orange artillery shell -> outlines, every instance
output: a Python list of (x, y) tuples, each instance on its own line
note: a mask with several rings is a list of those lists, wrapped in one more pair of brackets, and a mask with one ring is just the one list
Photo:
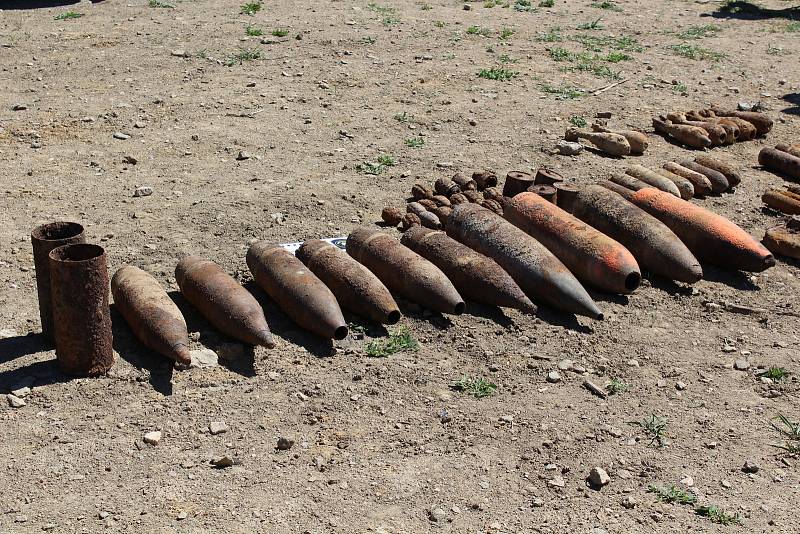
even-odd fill
[[(706, 131), (709, 138), (714, 146), (725, 144), (728, 140), (729, 134), (725, 127), (717, 123), (708, 121), (692, 121), (687, 119), (685, 115), (676, 113), (667, 114), (667, 119), (671, 121), (675, 124), (684, 124), (701, 128)], [(735, 140), (732, 135), (734, 128), (730, 128), (731, 133), (730, 140), (731, 144)]]
[(730, 189), (730, 184), (727, 178), (721, 173), (713, 169), (709, 168), (687, 159), (680, 162), (680, 165), (693, 171), (700, 173), (708, 178), (713, 192), (719, 194)]
[(395, 207), (385, 207), (382, 211), (381, 216), (382, 220), (387, 224), (391, 226), (397, 226), (400, 222), (402, 218), (403, 214), (399, 208)]
[(175, 277), (181, 292), (188, 301), (193, 304), (210, 323), (225, 334), (250, 344), (263, 345), (272, 349), (275, 345), (260, 304), (252, 295), (218, 265), (212, 261), (193, 256), (187, 256), (180, 260), (175, 270)]
[(303, 243), (296, 253), (298, 258), (330, 289), (341, 306), (355, 314), (383, 324), (396, 324), (401, 316), (398, 306), (387, 288), (371, 271), (333, 244), (320, 240), (310, 240)]
[(694, 186), (689, 180), (662, 168), (654, 171), (673, 182), (677, 187), (680, 193), (680, 197), (685, 200), (691, 199), (694, 195)]
[(537, 195), (533, 193), (528, 192), (517, 195), (504, 207), (505, 218), (535, 238), (552, 252), (580, 279), (599, 289), (613, 293), (629, 293), (637, 288), (641, 280), (641, 275), (638, 264), (633, 256), (623, 245)]
[(760, 243), (741, 228), (729, 220), (701, 207), (653, 188), (648, 188), (633, 192), (614, 184), (601, 183), (601, 185), (619, 193), (628, 200), (660, 220), (674, 232), (700, 261), (724, 268), (755, 272), (760, 272), (774, 265), (775, 261), (772, 255)]
[(461, 294), (474, 301), (489, 305), (514, 308), (531, 313), (536, 312), (536, 307), (513, 280), (496, 262), (447, 236), (445, 232), (432, 230), (420, 227), (415, 227), (406, 232), (401, 239), (401, 243), (439, 267), (450, 279)]
[(784, 224), (768, 229), (763, 240), (768, 249), (775, 253), (796, 259), (800, 259), (800, 220), (796, 217), (792, 217)]
[(762, 197), (762, 201), (769, 206), (786, 214), (791, 215), (795, 215), (800, 214), (800, 195), (794, 193), (789, 191), (769, 190)]
[(475, 180), (460, 173), (459, 174), (454, 175), (452, 179), (460, 188), (462, 191), (471, 190), (477, 190), (477, 184)]
[(115, 305), (139, 341), (148, 348), (186, 367), (191, 363), (187, 325), (181, 312), (158, 281), (148, 273), (132, 265), (124, 265), (117, 270), (111, 281), (111, 289)]
[(680, 190), (678, 188), (675, 183), (661, 175), (641, 165), (632, 165), (625, 169), (625, 173), (637, 179), (661, 190), (679, 197), (681, 196)]
[(694, 161), (700, 165), (717, 171), (723, 174), (729, 182), (730, 187), (736, 187), (741, 181), (741, 176), (734, 166), (729, 163), (708, 155), (702, 155), (695, 157)]
[(495, 187), (498, 183), (498, 179), (495, 173), (487, 170), (479, 171), (473, 173), (472, 178), (475, 182), (479, 191), (490, 187)]
[(391, 236), (380, 231), (362, 227), (356, 229), (348, 236), (346, 248), (347, 253), (369, 269), (392, 291), (431, 310), (454, 315), (463, 313), (465, 305), (459, 293), (444, 273), (436, 266), (410, 249), (402, 245)]
[[(284, 312), (299, 326), (324, 338), (342, 339), (347, 336), (348, 328), (336, 299), (329, 288), (293, 254), (284, 248), (265, 241), (261, 241), (251, 245), (247, 252), (246, 261), (255, 281)], [(310, 260), (310, 253), (305, 257)]]
[(451, 206), (458, 204), (470, 202), (469, 201), (464, 195), (460, 193), (456, 193), (451, 196), (450, 199)]
[(704, 196), (712, 192), (712, 188), (710, 180), (704, 175), (673, 162), (668, 162), (663, 165), (664, 169), (674, 174), (682, 177), (690, 181), (694, 188), (695, 196)]
[(447, 197), (443, 195), (435, 195), (431, 198), (436, 204), (438, 206), (451, 206), (451, 202), (448, 197)]
[(792, 155), (790, 153), (781, 151), (773, 148), (766, 147), (761, 149), (758, 156), (758, 162), (767, 169), (774, 172), (776, 171), (783, 174), (793, 180), (800, 180), (800, 158)]
[(438, 178), (435, 183), (435, 190), (439, 195), (443, 195), (448, 197), (453, 194), (458, 193), (461, 191), (460, 187), (452, 180), (448, 178)]
[(653, 118), (652, 123), (656, 132), (662, 135), (673, 138), (680, 143), (693, 148), (703, 148), (711, 146), (712, 142), (706, 131), (701, 128), (687, 125), (675, 124), (665, 120)]
[(583, 287), (558, 258), (532, 237), (491, 211), (473, 204), (462, 204), (455, 207), (448, 221), (447, 230), (448, 235), (475, 250), (495, 260), (515, 281), (528, 297), (560, 310), (599, 319), (604, 315)]

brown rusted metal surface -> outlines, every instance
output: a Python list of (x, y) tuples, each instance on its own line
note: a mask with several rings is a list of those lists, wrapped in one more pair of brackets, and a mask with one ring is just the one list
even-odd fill
[(472, 178), (476, 183), (478, 190), (482, 190), (491, 187), (496, 187), (498, 183), (498, 179), (495, 173), (486, 169), (481, 171), (477, 171), (473, 173)]
[(54, 248), (49, 255), (53, 324), (57, 359), (60, 369), (67, 374), (82, 376), (94, 376), (105, 374), (114, 364), (112, 327), (109, 304), (109, 281), (105, 251), (98, 245), (79, 243)]
[(675, 124), (668, 120), (654, 117), (652, 121), (653, 126), (656, 132), (663, 136), (669, 137), (684, 145), (694, 148), (705, 148), (711, 146), (712, 142), (707, 133), (704, 129), (695, 126)]
[(776, 171), (791, 179), (800, 181), (800, 158), (787, 152), (767, 147), (763, 147), (759, 153), (758, 158), (758, 162), (767, 169), (774, 172)]
[(651, 186), (679, 197), (681, 196), (680, 190), (678, 188), (675, 183), (661, 175), (650, 169), (641, 165), (630, 165), (625, 169), (625, 173)]
[(468, 198), (461, 193), (455, 193), (457, 194), (453, 194), (450, 198), (451, 206), (454, 205), (469, 202)]
[(632, 292), (638, 287), (641, 280), (641, 273), (637, 262), (631, 252), (620, 243), (574, 216), (532, 192), (526, 192), (518, 195), (505, 205), (504, 213), (507, 220), (523, 230), (549, 249), (578, 279), (605, 292), (624, 294)]
[(760, 272), (774, 265), (774, 258), (758, 241), (730, 220), (701, 207), (654, 188), (647, 188), (634, 192), (619, 192), (631, 202), (660, 220), (674, 232), (700, 261), (724, 268), (755, 272)]
[(454, 175), (452, 179), (460, 188), (462, 191), (471, 190), (477, 190), (477, 185), (476, 181), (472, 178), (460, 173)]
[(648, 187), (652, 187), (652, 186), (630, 175), (621, 173), (613, 173), (609, 178), (610, 181), (626, 188), (634, 191)]
[(347, 253), (370, 270), (392, 291), (431, 310), (456, 315), (463, 313), (465, 306), (462, 298), (452, 283), (442, 271), (432, 263), (400, 243), (390, 235), (371, 229), (362, 227), (354, 230), (348, 237), (346, 247)]
[(401, 209), (396, 207), (385, 207), (382, 211), (381, 216), (382, 220), (387, 224), (391, 226), (396, 226), (400, 223), (402, 219), (403, 213)]
[(700, 125), (700, 123), (714, 125), (722, 128), (725, 132), (726, 136), (723, 144), (731, 144), (745, 139), (740, 139), (742, 133), (739, 127), (734, 123), (715, 116), (713, 117), (701, 115), (698, 111), (690, 111), (686, 113), (687, 124)]
[(451, 206), (451, 202), (447, 196), (441, 195), (433, 195), (432, 199), (438, 207), (439, 206)]
[(431, 198), (435, 193), (431, 188), (424, 184), (417, 183), (412, 186), (411, 192), (412, 196), (416, 200), (427, 198)]
[(695, 171), (693, 171), (674, 162), (667, 162), (662, 166), (665, 170), (689, 180), (693, 186), (695, 196), (705, 196), (712, 192), (712, 186), (710, 180), (704, 175)]
[(742, 178), (741, 175), (734, 165), (719, 158), (706, 155), (701, 155), (694, 158), (694, 161), (698, 164), (714, 170), (723, 174), (728, 181), (730, 187), (734, 187), (741, 183)]
[(551, 185), (539, 184), (535, 184), (529, 188), (529, 191), (535, 193), (543, 198), (549, 202), (555, 204), (556, 202), (556, 195), (557, 191), (556, 188)]
[(448, 197), (453, 194), (457, 193), (461, 191), (460, 187), (452, 180), (449, 178), (440, 178), (435, 181), (434, 187), (437, 194), (442, 195)]
[(624, 245), (633, 255), (641, 267), (660, 276), (687, 283), (694, 283), (702, 278), (703, 273), (699, 262), (678, 237), (665, 225), (657, 219), (616, 193), (598, 185), (592, 185), (582, 189), (575, 201), (573, 215)]
[(643, 155), (649, 145), (647, 137), (643, 132), (632, 130), (612, 130), (603, 125), (595, 123), (596, 124), (592, 124), (592, 130), (599, 133), (610, 133), (620, 135), (625, 138), (630, 146), (630, 155)]
[(148, 348), (174, 361), (182, 366), (188, 366), (191, 362), (187, 326), (183, 315), (164, 289), (153, 276), (139, 268), (131, 265), (124, 265), (117, 270), (111, 279), (111, 290), (115, 305), (139, 341)]
[(421, 221), (419, 216), (413, 213), (406, 213), (401, 220), (401, 227), (404, 231), (411, 227), (415, 225), (420, 225)]
[(175, 269), (175, 277), (182, 294), (216, 328), (227, 335), (253, 345), (262, 345), (272, 349), (275, 345), (262, 308), (256, 299), (232, 277), (215, 262), (195, 256), (187, 256), (180, 260)]
[[(385, 324), (396, 324), (401, 316), (398, 306), (385, 285), (368, 269), (336, 246), (321, 240), (310, 240), (303, 243), (296, 253), (298, 258), (328, 287), (343, 308), (357, 315)], [(320, 309), (320, 313), (324, 312), (325, 322), (330, 323), (331, 304), (316, 296), (311, 304)], [(295, 307), (303, 306), (297, 297), (293, 296), (296, 301)], [(312, 316), (307, 319), (313, 321), (319, 320)], [(325, 302), (324, 308), (319, 306)]]
[(477, 203), (481, 202), (484, 198), (482, 194), (477, 191), (468, 190), (461, 193), (468, 199), (469, 203)]
[(722, 117), (736, 117), (744, 120), (752, 124), (756, 129), (758, 135), (765, 135), (773, 128), (773, 121), (770, 117), (763, 113), (750, 111), (728, 110), (720, 108), (713, 105), (711, 109), (715, 115)]
[(461, 295), (474, 301), (495, 306), (515, 308), (531, 313), (536, 312), (536, 307), (524, 293), (511, 276), (507, 273), (492, 259), (479, 253), (451, 238), (441, 231), (436, 231), (420, 227), (415, 227), (406, 232), (401, 239), (401, 243), (436, 265), (447, 275)]
[(420, 204), (422, 206), (427, 210), (431, 210), (439, 206), (439, 204), (432, 199), (426, 198), (425, 199), (421, 199), (417, 201), (416, 202)]
[(413, 213), (419, 216), (421, 214), (427, 212), (426, 208), (417, 202), (409, 202), (406, 206), (406, 211), (409, 213)]
[(684, 160), (680, 161), (680, 165), (691, 170), (699, 173), (707, 177), (710, 181), (713, 193), (719, 194), (730, 189), (730, 184), (725, 176), (721, 173), (713, 169), (704, 166), (689, 159)]
[(574, 142), (583, 139), (588, 141), (601, 151), (613, 156), (622, 156), (631, 154), (631, 146), (627, 139), (622, 135), (615, 133), (602, 133), (585, 131), (577, 128), (570, 128), (565, 133), (565, 140)]
[(800, 259), (800, 218), (792, 216), (789, 220), (782, 224), (767, 230), (763, 241), (767, 248), (774, 253), (789, 257), (796, 259)]
[[(727, 130), (724, 126), (714, 122), (706, 121), (699, 121), (689, 120), (683, 113), (668, 113), (666, 118), (676, 124), (683, 124), (698, 127), (704, 130), (714, 146), (733, 143), (735, 140), (734, 131), (734, 127)], [(738, 134), (738, 127), (735, 130)]]
[(574, 201), (579, 191), (577, 187), (568, 183), (562, 182), (554, 185), (556, 192), (555, 199), (558, 206), (564, 211), (571, 212), (573, 208)]
[(85, 243), (84, 227), (78, 223), (58, 221), (38, 226), (31, 232), (31, 239), (35, 269), (40, 317), (43, 334), (52, 340), (54, 336), (51, 299), (51, 294), (49, 254), (54, 248), (69, 244)]
[(504, 198), (501, 191), (495, 187), (486, 188), (483, 192), (483, 197), (488, 200), (500, 201)]
[(534, 178), (534, 185), (553, 185), (559, 182), (565, 181), (564, 177), (558, 173), (544, 167), (538, 169)]
[(775, 189), (766, 191), (762, 197), (762, 201), (767, 205), (788, 215), (795, 215), (800, 214), (800, 195), (790, 191), (774, 190)]
[(800, 157), (800, 144), (794, 144), (792, 145), (781, 143), (775, 146), (776, 150), (788, 153), (796, 157)]
[(679, 190), (681, 199), (688, 200), (694, 197), (694, 187), (691, 181), (683, 177), (665, 169), (661, 168), (659, 169), (654, 169), (655, 172), (673, 182)]
[(441, 206), (433, 209), (432, 211), (439, 219), (443, 227), (446, 223), (447, 219), (452, 211), (452, 207), (445, 206)]
[(511, 198), (520, 193), (527, 191), (534, 183), (535, 178), (532, 174), (522, 171), (509, 171), (506, 176), (506, 178), (502, 192), (505, 197)]
[(498, 215), (484, 208), (471, 204), (463, 204), (455, 207), (448, 221), (447, 232), (449, 236), (496, 261), (534, 302), (543, 303), (556, 309), (601, 320), (603, 314), (580, 283), (559, 259), (543, 245), (535, 239)]
[(492, 211), (500, 215), (504, 214), (503, 213), (503, 203), (495, 200), (484, 199), (479, 205)]
[(247, 252), (246, 261), (255, 281), (283, 311), (299, 326), (323, 338), (342, 339), (347, 336), (348, 328), (336, 299), (331, 291), (299, 258), (284, 248), (265, 241), (259, 241), (250, 246)]

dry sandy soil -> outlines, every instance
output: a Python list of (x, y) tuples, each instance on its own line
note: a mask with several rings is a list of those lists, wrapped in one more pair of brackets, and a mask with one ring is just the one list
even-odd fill
[[(706, 267), (707, 279), (690, 288), (647, 276), (641, 288), (627, 298), (596, 294), (607, 320), (570, 319), (543, 309), (538, 318), (472, 305), (463, 316), (444, 318), (404, 305), (406, 325), (421, 347), (382, 359), (366, 357), (365, 345), (382, 330), (351, 317), (362, 329), (332, 348), (297, 329), (260, 293), (279, 347), (251, 352), (216, 333), (175, 291), (174, 265), (187, 252), (211, 258), (248, 284), (244, 253), (253, 238), (282, 242), (345, 234), (359, 223), (374, 224), (383, 205), (401, 205), (413, 182), (479, 168), (532, 170), (546, 164), (582, 183), (601, 177), (624, 163), (589, 152), (569, 158), (549, 154), (573, 115), (592, 120), (598, 111), (612, 112), (611, 125), (650, 129), (650, 116), (663, 111), (760, 101), (776, 123), (768, 138), (715, 150), (743, 167), (746, 177), (735, 193), (695, 201), (727, 216), (759, 238), (779, 218), (759, 202), (763, 189), (783, 182), (755, 165), (762, 145), (797, 140), (800, 121), (800, 43), (788, 1), (768, 0), (762, 9), (723, 13), (721, 4), (667, 0), (618, 1), (616, 10), (593, 7), (588, 0), (562, 0), (526, 13), (509, 6), (450, 1), (267, 2), (252, 17), (240, 13), (241, 0), (176, 1), (173, 8), (154, 7), (144, 0), (56, 5), (61, 2), (6, 0), (0, 19), (0, 393), (31, 386), (25, 407), (1, 407), (0, 531), (5, 532), (660, 532), (798, 532), (799, 460), (773, 445), (786, 442), (770, 425), (779, 413), (797, 421), (800, 326), (798, 262), (785, 261), (756, 276)], [(52, 350), (41, 340), (29, 230), (52, 219), (80, 221), (91, 239), (106, 247), (112, 271), (125, 262), (144, 267), (168, 287), (186, 314), (197, 348), (209, 347), (229, 359), (219, 366), (178, 371), (140, 346), (114, 311), (116, 365), (106, 378), (73, 380), (58, 373)], [(629, 81), (598, 95), (561, 100), (545, 86), (593, 90), (607, 85), (615, 72), (566, 70), (578, 63), (551, 59), (550, 48), (586, 51), (586, 36), (599, 37), (600, 56), (626, 46), (630, 60), (589, 64), (611, 67)], [(741, 526), (718, 524), (687, 505), (663, 503), (647, 487), (673, 485), (741, 520)], [(498, 385), (495, 394), (478, 399), (448, 387), (463, 375), (484, 378)], [(651, 149), (635, 162), (655, 165), (688, 153), (652, 134)], [(616, 376), (630, 388), (603, 401), (583, 388), (581, 370), (601, 386)], [(661, 448), (636, 423), (654, 414), (668, 420)], [(360, 173), (357, 165), (391, 153), (396, 164), (377, 176)], [(598, 492), (585, 479), (596, 465), (606, 470), (612, 481)], [(477, 72), (495, 66), (519, 73), (508, 81), (481, 79)], [(769, 385), (757, 376), (759, 367), (785, 367), (789, 375)], [(725, 55), (686, 58), (669, 47), (682, 44)], [(563, 359), (574, 361), (557, 384), (545, 380)], [(216, 470), (208, 462), (221, 454), (237, 460), (234, 466)], [(688, 40), (682, 31), (710, 24), (706, 37)], [(158, 446), (144, 444), (142, 435), (158, 429), (164, 434)], [(295, 440), (289, 451), (275, 450), (279, 436)], [(225, 422), (228, 432), (212, 435), (209, 423)], [(152, 186), (152, 196), (133, 198), (138, 186)], [(84, 14), (82, 18), (55, 20), (68, 10)], [(760, 309), (744, 315), (724, 303)], [(246, 36), (246, 26), (263, 29), (263, 36)], [(543, 36), (556, 26), (562, 42)], [(736, 359), (750, 362), (747, 370), (733, 369)], [(419, 148), (405, 145), (413, 137), (425, 141)], [(594, 29), (577, 29), (602, 17)]]

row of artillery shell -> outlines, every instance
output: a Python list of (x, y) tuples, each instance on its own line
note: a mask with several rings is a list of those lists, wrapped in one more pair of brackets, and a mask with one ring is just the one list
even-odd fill
[[(771, 171), (780, 173), (792, 180), (800, 181), (800, 157), (791, 153), (793, 145), (779, 145), (775, 148), (766, 147), (761, 149), (758, 156), (758, 163)], [(797, 151), (800, 152), (800, 146)]]
[(760, 135), (765, 135), (771, 130), (773, 122), (767, 115), (757, 112), (745, 112), (734, 110), (726, 110), (716, 107), (708, 109), (683, 113), (670, 113), (665, 116), (653, 117), (653, 126), (657, 133), (673, 139), (683, 145), (699, 149), (750, 140)]
[(800, 195), (791, 191), (786, 191), (774, 189), (764, 193), (762, 200), (764, 203), (772, 208), (789, 215), (796, 215), (800, 214)]
[(791, 258), (800, 259), (800, 219), (793, 217), (784, 223), (767, 230), (764, 239), (764, 243), (771, 251)]

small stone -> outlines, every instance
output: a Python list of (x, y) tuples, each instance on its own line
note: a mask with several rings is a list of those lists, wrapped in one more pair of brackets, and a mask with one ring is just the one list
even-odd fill
[(185, 50), (177, 49), (178, 50), (173, 50), (171, 51), (171, 55), (175, 57), (188, 57), (188, 56)]
[(146, 123), (142, 121), (137, 121), (134, 123), (134, 127), (138, 129), (142, 129), (146, 127)]
[(716, 441), (710, 441), (706, 443), (705, 442), (705, 447), (709, 449), (716, 449), (716, 448), (718, 444)]
[(107, 519), (111, 514), (107, 511), (102, 511), (98, 513), (98, 518), (101, 519)]
[(283, 451), (291, 449), (295, 442), (288, 438), (283, 437), (279, 437), (277, 441), (276, 448), (278, 450), (283, 450)]
[(200, 368), (202, 369), (216, 367), (219, 365), (218, 360), (218, 356), (215, 351), (205, 348), (190, 351), (191, 359), (191, 367)]
[(15, 396), (20, 398), (24, 398), (25, 397), (31, 393), (31, 388), (26, 386), (11, 391), (11, 394)]
[(626, 496), (621, 502), (622, 506), (627, 509), (634, 509), (638, 503), (637, 499), (635, 497), (631, 496)]
[(752, 474), (757, 473), (760, 469), (760, 467), (756, 464), (750, 461), (746, 461), (742, 467), (742, 471), (745, 473)]
[(684, 478), (680, 480), (681, 484), (684, 484), (685, 486), (690, 487), (694, 486), (694, 482), (693, 477), (689, 476), (685, 476)]
[(162, 431), (151, 431), (144, 434), (143, 441), (153, 446), (158, 445), (162, 438)]
[(188, 516), (187, 512), (183, 511), (177, 515), (177, 520), (182, 521), (180, 520), (185, 520)]
[(233, 459), (228, 456), (219, 456), (211, 459), (211, 464), (216, 467), (221, 469), (233, 466), (235, 462)]
[(509, 424), (513, 424), (514, 420), (514, 417), (510, 415), (504, 415), (499, 418), (501, 422)]
[(20, 111), (27, 110), (28, 106), (27, 105), (22, 103), (19, 103), (12, 106), (12, 111)]
[(18, 334), (14, 330), (6, 328), (2, 329), (0, 329), (0, 339), (6, 339), (10, 338), (17, 337)]
[(468, 11), (470, 11), (472, 8), (473, 7), (469, 4), (464, 3), (466, 4), (463, 5), (463, 10)]
[(565, 481), (563, 477), (561, 476), (555, 476), (555, 477), (549, 480), (548, 481), (548, 485), (552, 487), (561, 488), (565, 487)]
[(123, 163), (129, 164), (131, 165), (135, 165), (138, 163), (138, 159), (135, 157), (131, 155), (125, 155), (123, 158)]
[(6, 396), (9, 406), (13, 408), (20, 408), (26, 406), (26, 402), (21, 398), (13, 394), (7, 394)]
[(560, 382), (561, 378), (561, 376), (559, 372), (554, 370), (550, 371), (547, 375), (547, 381), (551, 383), (556, 383)]
[(724, 345), (721, 350), (727, 353), (734, 352), (737, 350), (734, 346), (728, 345)]
[(596, 118), (605, 119), (609, 119), (613, 116), (612, 112), (608, 111), (602, 111), (596, 113)]
[(573, 361), (568, 359), (563, 360), (559, 361), (558, 365), (558, 369), (562, 371), (566, 371), (571, 369), (573, 366)]
[(220, 421), (216, 421), (209, 424), (209, 431), (212, 435), (216, 435), (228, 432), (228, 427), (226, 423)]
[(130, 135), (126, 134), (122, 132), (114, 132), (113, 134), (113, 138), (121, 140), (126, 140), (130, 138)]
[(755, 104), (746, 102), (739, 102), (737, 105), (738, 110), (743, 111), (752, 111), (755, 106)]
[(730, 489), (732, 486), (731, 482), (726, 479), (722, 479), (720, 482), (721, 486), (727, 489)]
[(430, 510), (428, 514), (428, 517), (430, 521), (435, 523), (439, 523), (443, 522), (446, 518), (446, 512), (441, 508), (437, 507)]
[(42, 146), (40, 142), (38, 141), (33, 141), (30, 146), (33, 149), (40, 149)]
[(735, 361), (734, 366), (735, 369), (741, 371), (745, 371), (749, 369), (750, 367), (750, 363), (748, 360), (744, 359), (739, 359)]
[(611, 480), (609, 475), (603, 468), (599, 467), (594, 467), (590, 472), (587, 478), (590, 485), (595, 488), (600, 488), (608, 484)]
[(252, 158), (251, 154), (245, 151), (239, 151), (239, 152), (236, 158), (237, 160), (242, 161)]
[(539, 508), (543, 507), (545, 503), (543, 499), (537, 497), (533, 499), (531, 503), (533, 507), (538, 508)]
[(149, 186), (140, 186), (135, 189), (134, 194), (133, 196), (138, 198), (139, 197), (144, 197), (152, 195), (153, 191), (153, 188)]
[(28, 521), (28, 517), (27, 516), (23, 514), (16, 515), (14, 521), (17, 523), (24, 523)]
[(560, 140), (556, 145), (556, 149), (560, 155), (569, 156), (574, 156), (580, 154), (584, 150), (584, 146), (580, 143), (576, 142), (572, 142), (564, 140)]
[(628, 360), (627, 364), (628, 366), (637, 368), (640, 367), (638, 360), (634, 359), (630, 359), (632, 360)]
[(685, 390), (687, 386), (683, 381), (679, 381), (675, 383), (675, 388), (680, 391)]

